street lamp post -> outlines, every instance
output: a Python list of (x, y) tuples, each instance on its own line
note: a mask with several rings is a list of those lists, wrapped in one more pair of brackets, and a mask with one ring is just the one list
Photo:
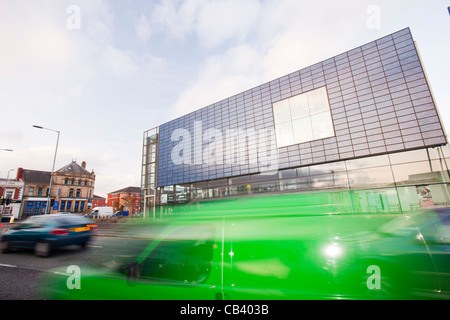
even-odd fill
[(58, 148), (59, 141), (60, 131), (55, 130), (51, 129), (36, 125), (33, 125), (34, 128), (47, 130), (52, 131), (57, 133), (57, 139), (54, 157), (53, 162), (52, 170), (50, 179), (50, 183), (48, 192), (46, 209), (45, 213), (48, 214), (49, 214), (50, 206), (50, 200), (52, 188), (53, 176), (56, 159), (57, 152)]

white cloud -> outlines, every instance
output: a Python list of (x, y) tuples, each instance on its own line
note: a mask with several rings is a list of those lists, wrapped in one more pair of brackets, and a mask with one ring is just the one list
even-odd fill
[(103, 56), (101, 60), (106, 68), (114, 73), (119, 76), (126, 76), (136, 72), (138, 68), (132, 53), (123, 51), (116, 48), (112, 46), (107, 46), (104, 50), (102, 56)]
[(237, 0), (223, 0), (219, 1), (205, 1), (199, 12), (197, 22), (195, 29), (200, 42), (207, 47), (213, 48), (230, 39), (241, 41), (245, 38), (252, 29), (256, 27), (255, 23), (259, 16), (261, 8), (258, 1), (249, 0), (245, 1)]
[(145, 15), (141, 13), (139, 17), (136, 19), (135, 24), (135, 29), (138, 37), (141, 41), (146, 42), (148, 41), (151, 35), (151, 32), (150, 23), (148, 19)]
[(183, 92), (175, 104), (172, 113), (172, 117), (177, 117), (206, 106), (221, 100), (255, 86), (261, 81), (261, 74), (262, 70), (260, 67), (263, 61), (263, 56), (256, 50), (250, 46), (246, 45), (240, 45), (231, 48), (223, 54), (219, 54), (208, 58), (204, 65), (196, 77), (196, 81)]
[(163, 1), (155, 7), (152, 16), (152, 20), (159, 29), (165, 30), (167, 29), (169, 35), (177, 39), (182, 39), (195, 28), (195, 23), (199, 8), (204, 1), (202, 0), (188, 0), (184, 1), (176, 0), (166, 0), (168, 1)]

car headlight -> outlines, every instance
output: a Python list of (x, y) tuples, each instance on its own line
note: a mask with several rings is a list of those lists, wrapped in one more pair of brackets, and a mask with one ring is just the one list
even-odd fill
[(338, 258), (342, 256), (344, 252), (343, 248), (338, 244), (336, 243), (330, 243), (332, 244), (327, 244), (323, 249), (323, 251), (322, 251), (325, 256), (330, 259), (334, 259)]

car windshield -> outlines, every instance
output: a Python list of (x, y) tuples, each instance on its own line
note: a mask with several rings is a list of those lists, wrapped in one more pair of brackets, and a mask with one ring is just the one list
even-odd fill
[(46, 222), (44, 216), (34, 216), (29, 218), (20, 224), (19, 227), (21, 229), (33, 228), (37, 228), (45, 226)]

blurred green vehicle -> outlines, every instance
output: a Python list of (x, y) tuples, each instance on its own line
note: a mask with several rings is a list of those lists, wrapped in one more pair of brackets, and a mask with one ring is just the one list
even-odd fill
[(125, 250), (111, 249), (111, 254), (95, 255), (96, 263), (81, 269), (80, 289), (68, 289), (66, 275), (46, 280), (51, 299), (157, 299), (176, 300), (210, 299), (253, 300), (288, 299), (450, 299), (450, 208), (442, 208), (408, 214), (353, 214), (329, 205), (310, 205), (318, 202), (314, 197), (301, 205), (297, 196), (283, 196), (232, 200), (181, 207), (168, 218), (127, 225), (126, 231), (130, 236)]

